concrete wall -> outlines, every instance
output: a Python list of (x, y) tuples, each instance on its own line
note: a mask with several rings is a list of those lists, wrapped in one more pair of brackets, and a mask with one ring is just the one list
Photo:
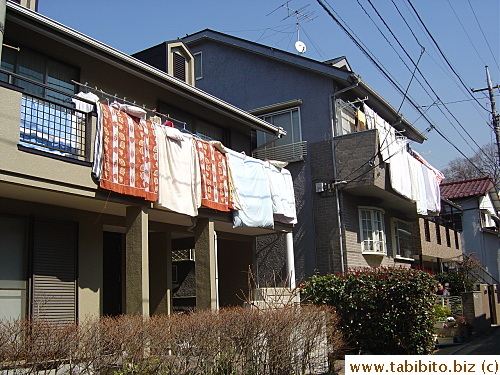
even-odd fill
[[(460, 232), (449, 229), (450, 246), (448, 246), (446, 238), (446, 229), (443, 225), (438, 225), (434, 222), (428, 220), (430, 242), (426, 240), (425, 227), (425, 221), (422, 217), (417, 220), (412, 227), (412, 230), (417, 231), (421, 234), (417, 237), (418, 243), (414, 244), (419, 247), (418, 254), (444, 259), (453, 259), (458, 260), (458, 258), (462, 253), (462, 241)], [(439, 231), (441, 239), (441, 244), (438, 244), (437, 240), (436, 227)], [(456, 245), (458, 242), (458, 250)]]

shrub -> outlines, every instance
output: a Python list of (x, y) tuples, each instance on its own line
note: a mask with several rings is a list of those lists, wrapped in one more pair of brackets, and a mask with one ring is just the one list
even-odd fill
[(83, 322), (78, 325), (61, 326), (42, 321), (32, 321), (0, 322), (0, 374), (15, 374), (67, 373), (120, 375), (129, 374), (229, 374), (283, 374), (324, 373), (330, 370), (327, 359), (332, 358), (343, 348), (342, 336), (337, 326), (339, 319), (333, 308), (326, 306), (299, 306), (280, 309), (261, 310), (246, 308), (223, 309), (217, 312), (203, 311), (180, 315), (158, 316), (145, 320), (140, 316), (121, 316), (114, 318), (109, 317)]
[(433, 305), (435, 298), (434, 288), (435, 282), (434, 277), (424, 271), (404, 268), (380, 268), (352, 269), (342, 274), (331, 274), (324, 276), (315, 275), (303, 285), (303, 293), (306, 299), (315, 304), (325, 304), (336, 307), (341, 319), (340, 325), (348, 344), (357, 350), (370, 352), (374, 354), (431, 354), (433, 347)]

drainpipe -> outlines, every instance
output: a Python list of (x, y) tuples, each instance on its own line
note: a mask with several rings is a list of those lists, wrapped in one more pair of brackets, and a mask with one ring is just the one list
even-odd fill
[(0, 62), (1, 60), (2, 52), (2, 48), (4, 36), (5, 27), (6, 11), (6, 0), (0, 0)]
[(358, 75), (352, 73), (351, 77), (355, 82), (351, 85), (335, 92), (331, 95), (329, 104), (330, 106), (331, 128), (331, 142), (332, 156), (333, 172), (333, 176), (335, 192), (337, 213), (337, 218), (339, 234), (340, 255), (341, 263), (341, 271), (344, 272), (345, 270), (344, 256), (343, 235), (341, 222), (340, 203), (341, 195), (340, 197), (339, 185), (346, 183), (343, 181), (337, 183), (337, 172), (335, 150), (334, 140), (335, 134), (336, 122), (336, 112), (334, 106), (335, 101), (335, 97), (356, 87), (359, 85), (360, 79)]

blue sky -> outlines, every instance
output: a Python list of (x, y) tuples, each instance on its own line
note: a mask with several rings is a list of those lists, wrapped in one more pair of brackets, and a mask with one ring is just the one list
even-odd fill
[[(422, 144), (412, 144), (413, 149), (422, 154), (432, 164), (441, 170), (451, 160), (461, 156), (454, 146), (468, 156), (472, 156), (476, 148), (494, 140), (491, 121), (489, 101), (483, 93), (476, 93), (477, 103), (466, 88), (486, 88), (485, 64), (489, 66), (493, 85), (500, 84), (500, 0), (370, 0), (322, 0), (330, 6), (380, 63), (405, 90), (410, 82), (408, 94), (424, 110), (431, 121), (453, 144), (448, 143), (434, 130), (427, 132), (429, 125), (407, 101), (403, 102), (401, 113), (429, 138)], [(296, 18), (288, 17), (288, 11), (279, 5), (284, 4), (295, 10), (300, 9), (314, 20), (301, 17), (299, 24), (300, 39), (308, 46), (304, 56), (321, 61), (345, 55), (354, 71), (397, 109), (401, 106), (402, 96), (355, 45), (315, 0), (292, 0), (287, 3), (282, 0), (213, 0), (189, 0), (179, 1), (157, 0), (125, 1), (99, 0), (39, 0), (39, 12), (70, 27), (126, 53), (133, 53), (167, 40), (175, 39), (208, 28), (295, 53), (294, 44), (297, 39)], [(412, 4), (459, 77), (455, 75), (440, 54), (411, 9)], [(415, 79), (411, 80), (414, 66), (397, 42), (401, 44), (414, 62), (419, 60), (418, 67), (425, 78), (417, 74), (417, 78), (425, 87), (426, 93)], [(395, 40), (370, 4), (372, 3), (397, 39)], [(432, 105), (438, 98), (447, 105)], [(426, 49), (423, 55), (420, 44)]]

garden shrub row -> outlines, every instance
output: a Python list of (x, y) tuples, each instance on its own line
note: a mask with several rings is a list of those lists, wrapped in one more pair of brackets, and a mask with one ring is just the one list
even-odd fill
[(330, 274), (325, 276), (315, 275), (301, 287), (304, 298), (315, 304), (334, 306), (341, 318), (340, 326), (347, 342), (353, 351), (368, 352), (374, 354), (431, 354), (434, 346), (433, 335), (435, 288), (436, 281), (432, 275), (421, 270), (402, 268), (390, 268), (380, 267), (374, 268), (353, 269), (341, 274)]
[(249, 308), (231, 308), (214, 312), (204, 311), (167, 316), (156, 316), (146, 320), (139, 316), (106, 317), (98, 320), (84, 322), (79, 325), (54, 325), (44, 321), (0, 321), (0, 374), (115, 374), (283, 374), (324, 373), (330, 371), (333, 357), (343, 348), (342, 335), (337, 327), (339, 319), (333, 308), (326, 306), (304, 306), (278, 309), (260, 310)]

